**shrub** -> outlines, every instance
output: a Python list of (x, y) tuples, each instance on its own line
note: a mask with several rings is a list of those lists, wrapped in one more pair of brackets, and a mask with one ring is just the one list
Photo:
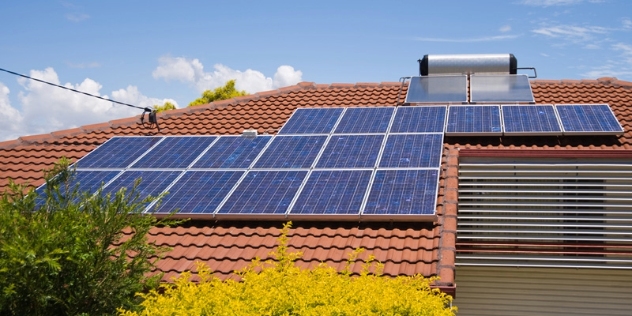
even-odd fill
[(277, 250), (273, 254), (277, 261), (262, 262), (256, 259), (245, 269), (236, 273), (241, 277), (241, 281), (227, 280), (223, 281), (213, 276), (208, 267), (201, 263), (197, 263), (199, 282), (192, 282), (190, 272), (185, 272), (171, 285), (163, 285), (161, 290), (139, 295), (143, 298), (142, 311), (138, 312), (121, 309), (120, 313), (127, 316), (138, 315), (455, 315), (456, 307), (450, 307), (452, 299), (450, 296), (430, 287), (435, 278), (425, 278), (421, 276), (389, 278), (381, 275), (382, 265), (371, 258), (365, 263), (360, 276), (351, 276), (350, 267), (361, 250), (351, 253), (345, 270), (340, 274), (332, 267), (322, 264), (313, 269), (300, 269), (295, 264), (295, 260), (301, 257), (301, 253), (289, 253), (287, 244), (288, 240), (287, 236), (291, 222), (284, 226)]
[[(68, 170), (68, 160), (62, 160), (48, 175), (44, 194), (38, 198), (32, 190), (27, 192), (26, 188), (12, 183), (0, 200), (0, 315), (40, 315), (115, 314), (117, 307), (134, 308), (141, 301), (134, 293), (156, 287), (160, 276), (146, 277), (161, 249), (147, 242), (146, 235), (150, 228), (160, 223), (154, 216), (142, 214), (146, 204), (155, 198), (140, 199), (134, 187), (128, 192), (123, 189), (112, 196), (102, 194), (101, 190), (95, 195), (79, 192), (77, 187), (68, 185), (75, 172)], [(121, 240), (123, 228), (131, 230), (135, 234), (126, 240)]]

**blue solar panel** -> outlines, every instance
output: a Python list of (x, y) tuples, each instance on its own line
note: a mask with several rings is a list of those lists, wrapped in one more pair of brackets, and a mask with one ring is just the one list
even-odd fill
[(405, 103), (460, 103), (467, 102), (467, 79), (465, 75), (449, 76), (444, 75), (440, 76), (434, 76), (412, 77), (408, 87)]
[(132, 166), (132, 168), (186, 168), (218, 137), (212, 136), (177, 136), (175, 137), (167, 137)]
[(398, 107), (390, 132), (393, 133), (424, 133), (437, 132), (442, 133), (444, 129), (447, 106), (412, 106), (410, 107)]
[(102, 145), (77, 162), (77, 168), (126, 168), (149, 149), (164, 138), (162, 137), (113, 137)]
[(440, 168), (443, 148), (443, 134), (393, 134), (389, 135), (379, 165), (380, 167), (397, 168), (406, 168), (417, 167), (436, 168)]
[(448, 122), (446, 128), (446, 135), (458, 136), (461, 135), (475, 135), (479, 136), (488, 135), (502, 135), (502, 131), (500, 113), (500, 106), (471, 105), (473, 106), (450, 106), (448, 112)]
[(362, 214), (373, 215), (431, 215), (435, 214), (436, 204), (436, 199), (438, 191), (438, 169), (427, 169), (425, 170), (377, 170), (368, 198), (365, 208)]
[(555, 110), (552, 105), (503, 105), (502, 107), (504, 134), (525, 135), (532, 135), (536, 134), (541, 135), (551, 134), (556, 135), (561, 135), (561, 128), (558, 122)]
[(136, 190), (141, 200), (149, 196), (157, 196), (163, 192), (181, 173), (181, 171), (126, 171), (117, 178), (104, 189), (104, 193), (110, 193), (113, 195), (123, 187), (127, 188), (127, 194), (129, 194), (134, 186), (136, 180), (140, 178), (142, 179)]
[(491, 103), (512, 102), (533, 103), (535, 102), (527, 75), (472, 75), (470, 78), (471, 102), (476, 103)]
[(359, 214), (361, 205), (368, 186), (372, 170), (332, 171), (314, 170), (311, 174), (290, 213), (291, 214), (335, 214), (339, 215), (346, 214)]
[(607, 104), (590, 104), (582, 105), (575, 104), (571, 105), (555, 105), (564, 129), (564, 134), (602, 134), (615, 135), (623, 133), (623, 129), (612, 111)]
[[(93, 195), (101, 186), (106, 184), (116, 176), (121, 171), (85, 171), (77, 170), (73, 175), (66, 183), (60, 184), (60, 192), (65, 195), (69, 193), (69, 190), (73, 190), (76, 185), (80, 193), (86, 192)], [(45, 195), (46, 185), (37, 188), (38, 197), (36, 200), (36, 206), (42, 206), (45, 202)], [(81, 197), (80, 195), (72, 202), (78, 202)]]
[(333, 135), (330, 139), (316, 166), (318, 168), (374, 168), (385, 135)]
[(169, 189), (169, 193), (163, 200), (157, 211), (159, 213), (169, 213), (176, 209), (179, 209), (178, 213), (199, 213), (212, 214), (221, 203), (243, 174), (243, 171), (188, 171)]
[(255, 164), (254, 168), (310, 168), (321, 149), (327, 137), (328, 136), (276, 136), (269, 146)]
[(218, 212), (217, 214), (285, 214), (308, 171), (301, 171), (293, 170), (291, 171), (250, 171), (245, 177)]
[(345, 112), (340, 122), (336, 128), (335, 133), (385, 133), (387, 130), (395, 107), (376, 107), (374, 108), (348, 108)]
[(331, 132), (343, 111), (343, 108), (299, 108), (295, 112), (285, 124), (279, 132), (279, 134), (327, 134)]
[(194, 164), (193, 168), (248, 168), (266, 145), (272, 137), (270, 136), (258, 136), (254, 138), (250, 138), (238, 136), (224, 136), (219, 138), (207, 152)]

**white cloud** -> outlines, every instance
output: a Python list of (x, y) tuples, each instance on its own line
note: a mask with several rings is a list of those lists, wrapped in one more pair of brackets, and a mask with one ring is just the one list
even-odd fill
[(516, 35), (499, 35), (497, 36), (493, 36), (474, 38), (463, 38), (459, 39), (449, 38), (414, 38), (418, 41), (431, 42), (439, 42), (462, 43), (485, 42), (495, 41), (515, 39), (520, 36)]
[(154, 70), (152, 74), (155, 79), (163, 79), (167, 81), (175, 80), (191, 84), (200, 92), (222, 86), (229, 80), (236, 79), (236, 88), (240, 90), (245, 90), (250, 93), (270, 90), (298, 83), (302, 80), (302, 71), (296, 70), (291, 66), (285, 65), (280, 66), (272, 77), (267, 77), (259, 71), (248, 69), (244, 71), (235, 70), (221, 64), (215, 64), (212, 72), (205, 72), (203, 64), (197, 59), (189, 59), (182, 57), (176, 57), (164, 56), (159, 59), (159, 66)]
[[(21, 105), (21, 112), (10, 105), (8, 97), (9, 89), (0, 84), (0, 110), (3, 114), (0, 118), (0, 140), (14, 139), (20, 136), (47, 133), (58, 130), (67, 129), (93, 123), (100, 123), (115, 119), (141, 115), (142, 111), (137, 109), (88, 96), (24, 78), (19, 78), (18, 81), (23, 89), (18, 94), (18, 98)], [(100, 91), (103, 87), (97, 82), (88, 78), (77, 84), (66, 83), (61, 85), (58, 75), (52, 67), (44, 70), (31, 70), (30, 76), (42, 80), (66, 87), (109, 99), (108, 95), (102, 95)], [(129, 86), (125, 89), (121, 89), (111, 92), (115, 100), (143, 107), (149, 107), (169, 101), (177, 105), (174, 100), (149, 98), (141, 94), (136, 86)]]
[(625, 20), (624, 18), (622, 22), (623, 28), (627, 30), (632, 29), (632, 20), (626, 18)]
[(601, 47), (599, 45), (593, 44), (588, 44), (583, 47), (586, 49), (600, 49)]
[(87, 14), (83, 13), (68, 13), (67, 15), (66, 13), (66, 17), (69, 21), (76, 22), (80, 22), (88, 19), (91, 17)]
[(503, 33), (504, 33), (508, 32), (512, 30), (512, 27), (509, 25), (505, 25), (503, 26), (498, 30)]
[(569, 25), (558, 25), (560, 26), (544, 27), (540, 28), (532, 31), (532, 32), (537, 34), (542, 35), (553, 38), (558, 38), (562, 37), (574, 41), (583, 41), (592, 39), (595, 34), (605, 34), (609, 31), (607, 28), (596, 26), (591, 26), (585, 27)]
[(582, 2), (582, 0), (522, 0), (521, 4), (533, 6), (543, 6), (541, 7), (557, 6), (570, 5), (577, 4)]
[(0, 113), (3, 113), (0, 116), (0, 141), (9, 139), (13, 139), (21, 136), (22, 132), (22, 128), (21, 124), (23, 120), (23, 118), (19, 111), (11, 106), (9, 98), (10, 89), (0, 82)]

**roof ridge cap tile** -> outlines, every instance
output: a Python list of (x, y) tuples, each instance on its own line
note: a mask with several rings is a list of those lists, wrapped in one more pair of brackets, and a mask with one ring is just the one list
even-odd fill
[(532, 80), (530, 84), (565, 84), (569, 85), (586, 84), (599, 84), (611, 86), (620, 87), (627, 89), (632, 89), (632, 81), (620, 80), (615, 77), (601, 77), (596, 79), (583, 79), (579, 80), (575, 79), (564, 79), (558, 80), (552, 79), (540, 79)]

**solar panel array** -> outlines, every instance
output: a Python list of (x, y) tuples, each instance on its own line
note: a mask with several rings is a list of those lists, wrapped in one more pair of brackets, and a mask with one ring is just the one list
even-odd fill
[(607, 104), (571, 104), (549, 105), (454, 105), (449, 107), (445, 135), (450, 136), (503, 136), (551, 135), (555, 136), (570, 135), (621, 135), (624, 131), (613, 112)]
[(158, 206), (149, 205), (146, 210), (166, 214), (177, 209), (177, 215), (224, 219), (247, 218), (280, 219), (295, 218), (357, 220), (361, 218), (370, 219), (404, 220), (409, 219), (434, 220), (443, 142), (443, 131), (448, 106), (396, 107), (297, 109), (276, 136), (266, 135), (249, 138), (238, 136), (208, 136), (114, 137), (77, 162), (77, 183), (93, 192), (103, 183), (105, 193), (115, 192), (121, 188), (132, 188), (137, 178), (142, 180), (136, 189), (141, 198), (169, 192)]
[(189, 136), (113, 137), (76, 163), (77, 171), (71, 185), (78, 184), (80, 189), (93, 193), (102, 185), (105, 193), (113, 193), (122, 188), (132, 189), (138, 178), (142, 179), (135, 189), (141, 198), (169, 192), (160, 205), (148, 205), (146, 210), (164, 214), (177, 210), (177, 215), (185, 217), (194, 215), (221, 219), (247, 218), (282, 219), (291, 218), (358, 220), (433, 220), (435, 212), (444, 136), (619, 134), (624, 131), (607, 104), (577, 105), (515, 105), (438, 105), (393, 107), (297, 109), (277, 136), (263, 135), (252, 138), (237, 136)]

